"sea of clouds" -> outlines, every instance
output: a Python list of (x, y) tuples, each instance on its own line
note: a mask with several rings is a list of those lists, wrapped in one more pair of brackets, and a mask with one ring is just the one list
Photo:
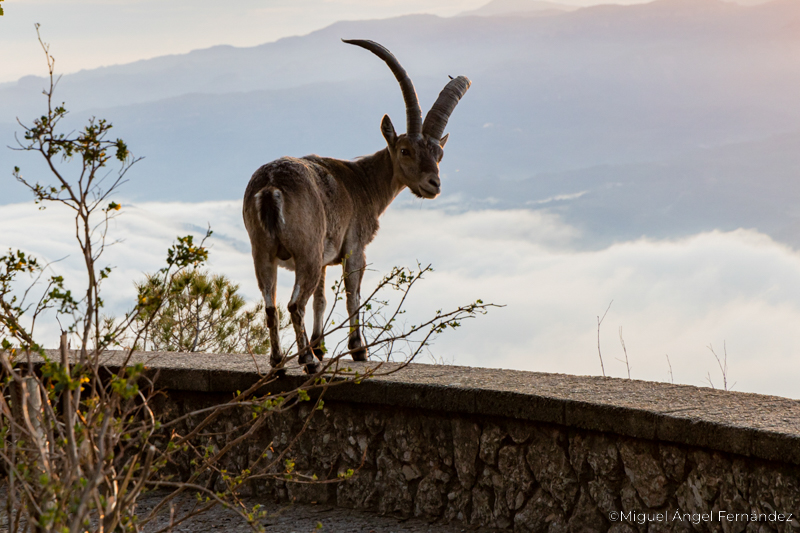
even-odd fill
[[(632, 378), (706, 386), (722, 387), (722, 375), (709, 345), (722, 357), (727, 348), (728, 384), (733, 390), (800, 397), (800, 254), (756, 231), (708, 232), (677, 240), (635, 240), (596, 250), (578, 249), (579, 232), (545, 211), (493, 210), (458, 212), (407, 204), (391, 207), (381, 220), (382, 228), (367, 253), (371, 268), (364, 280), (364, 293), (394, 265), (432, 264), (435, 269), (412, 294), (404, 320), (415, 324), (439, 309), (447, 309), (479, 299), (505, 305), (440, 336), (420, 362), (440, 361), (453, 364), (592, 375), (600, 375), (597, 319), (614, 300), (600, 329), (600, 346), (607, 376), (628, 377), (619, 333), (622, 328)], [(108, 247), (99, 264), (115, 267), (104, 289), (108, 311), (120, 315), (135, 299), (134, 282), (163, 266), (167, 249), (177, 236), (192, 233), (200, 238), (209, 224), (213, 230), (209, 268), (233, 279), (251, 302), (259, 299), (239, 201), (124, 204), (119, 216), (110, 222), (109, 237), (120, 242)], [(31, 204), (0, 205), (0, 251), (19, 248), (53, 263), (51, 270), (64, 276), (76, 292), (84, 283), (81, 257), (75, 245), (75, 229), (68, 209), (56, 205), (41, 211)], [(279, 301), (286, 302), (291, 289), (292, 273), (280, 271)], [(42, 338), (53, 343), (57, 333), (54, 324), (37, 325)], [(341, 269), (329, 268), (329, 286)]]

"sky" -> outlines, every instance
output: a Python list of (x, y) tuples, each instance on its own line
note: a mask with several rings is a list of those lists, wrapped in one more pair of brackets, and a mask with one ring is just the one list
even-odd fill
[[(366, 253), (370, 267), (361, 290), (364, 294), (393, 266), (415, 267), (417, 260), (435, 269), (411, 295), (405, 318), (408, 324), (419, 323), (437, 309), (452, 309), (479, 299), (504, 306), (465, 323), (462, 328), (444, 333), (418, 361), (601, 376), (600, 356), (608, 376), (628, 377), (620, 336), (621, 327), (632, 378), (704, 386), (723, 387), (723, 377), (709, 346), (722, 358), (727, 350), (728, 384), (734, 390), (800, 398), (800, 360), (795, 356), (800, 337), (800, 254), (756, 231), (708, 232), (677, 240), (642, 240), (620, 243), (601, 250), (581, 251), (572, 246), (581, 233), (552, 214), (520, 210), (485, 210), (456, 213), (445, 209), (422, 209), (406, 195), (393, 205), (381, 220), (381, 231)], [(111, 224), (110, 235), (123, 242), (110, 247), (101, 263), (116, 267), (106, 285), (107, 310), (120, 316), (136, 298), (133, 282), (163, 266), (167, 248), (177, 235), (193, 234), (199, 237), (210, 223), (213, 230), (209, 268), (234, 280), (250, 303), (260, 300), (239, 202), (129, 204), (123, 201), (122, 214)], [(54, 263), (53, 271), (65, 275), (69, 287), (81, 287), (83, 276), (68, 212), (57, 206), (41, 211), (31, 203), (7, 205), (0, 209), (1, 247), (20, 248)], [(278, 300), (285, 303), (290, 296), (293, 274), (280, 270)], [(39, 334), (55, 343), (57, 332), (45, 322)], [(597, 348), (597, 320), (612, 303), (600, 329), (600, 355)], [(327, 277), (329, 287), (341, 270), (332, 266)], [(283, 341), (293, 340), (287, 331)]]
[[(720, 387), (723, 379), (709, 345), (720, 355), (728, 354), (728, 383), (736, 390), (800, 398), (800, 360), (795, 356), (800, 337), (800, 254), (756, 231), (707, 232), (680, 239), (621, 242), (599, 250), (579, 250), (580, 231), (545, 212), (482, 210), (463, 213), (423, 209), (407, 199), (393, 205), (381, 221), (381, 232), (367, 251), (372, 270), (366, 277), (363, 292), (393, 265), (414, 266), (417, 259), (436, 268), (410, 302), (408, 321), (422, 320), (434, 309), (446, 309), (478, 299), (504, 305), (437, 339), (428, 360), (456, 364), (593, 375), (601, 375), (597, 321), (612, 301), (600, 331), (600, 347), (607, 376), (628, 376), (620, 335), (625, 339), (631, 378)], [(0, 83), (29, 74), (44, 75), (44, 64), (32, 25), (40, 21), (45, 39), (57, 47), (58, 71), (66, 73), (220, 44), (250, 46), (316, 30), (340, 19), (364, 19), (423, 12), (447, 16), (484, 5), (484, 0), (426, 2), (419, 0), (286, 0), (263, 2), (244, 0), (224, 5), (206, 0), (159, 2), (144, 0), (4, 0), (5, 17), (0, 18), (0, 47), (7, 52), (0, 67)], [(198, 236), (209, 223), (215, 231), (210, 267), (231, 277), (251, 303), (259, 300), (239, 202), (132, 204), (121, 198), (125, 209), (112, 226), (112, 235), (123, 242), (109, 248), (105, 259), (115, 268), (107, 290), (108, 311), (121, 314), (134, 298), (133, 282), (162, 266), (167, 247), (176, 236), (191, 232)], [(53, 270), (66, 275), (69, 286), (80, 287), (82, 276), (67, 213), (55, 207), (40, 212), (32, 203), (5, 205), (0, 210), (0, 250), (20, 248), (54, 263)], [(281, 271), (279, 301), (288, 300), (292, 275)], [(42, 324), (44, 339), (56, 339), (52, 325)]]
[[(480, 7), (489, 0), (438, 0), (434, 2), (423, 0), (240, 0), (224, 3), (212, 0), (171, 0), (167, 2), (152, 0), (4, 0), (5, 17), (0, 17), (0, 47), (4, 52), (0, 70), (0, 83), (16, 80), (26, 75), (46, 75), (41, 51), (35, 37), (34, 24), (40, 22), (45, 40), (56, 46), (59, 72), (67, 74), (85, 69), (124, 63), (170, 54), (179, 54), (216, 45), (252, 46), (294, 35), (303, 35), (341, 20), (360, 20), (423, 13), (447, 16)], [(563, 0), (564, 5), (590, 5), (604, 3), (643, 3), (643, 0)]]

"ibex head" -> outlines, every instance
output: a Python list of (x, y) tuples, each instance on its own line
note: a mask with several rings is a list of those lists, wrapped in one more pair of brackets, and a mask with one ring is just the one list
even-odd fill
[(460, 76), (451, 80), (442, 91), (423, 122), (419, 102), (412, 81), (392, 53), (380, 44), (367, 40), (343, 40), (344, 42), (365, 48), (384, 60), (391, 69), (400, 85), (406, 106), (407, 132), (398, 136), (390, 119), (387, 114), (382, 119), (381, 130), (388, 146), (394, 169), (394, 179), (406, 186), (418, 197), (428, 199), (437, 197), (442, 189), (439, 175), (439, 163), (443, 156), (443, 150), (449, 135), (443, 135), (448, 119), (458, 102), (472, 84), (466, 77)]

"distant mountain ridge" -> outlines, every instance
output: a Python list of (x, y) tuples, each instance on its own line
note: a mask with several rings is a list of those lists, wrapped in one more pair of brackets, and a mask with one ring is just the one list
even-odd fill
[(456, 16), (490, 16), (529, 15), (553, 14), (573, 11), (579, 9), (579, 7), (541, 0), (494, 0), (479, 8), (460, 13)]
[[(596, 38), (626, 40), (658, 37), (689, 38), (710, 41), (726, 38), (748, 39), (764, 37), (767, 30), (777, 32), (800, 20), (800, 3), (795, 0), (778, 0), (756, 7), (744, 7), (719, 0), (658, 0), (652, 3), (628, 6), (607, 5), (585, 8), (554, 18), (495, 21), (490, 18), (457, 17), (444, 19), (431, 15), (412, 15), (390, 19), (353, 22), (339, 22), (305, 36), (284, 38), (272, 43), (246, 48), (221, 45), (184, 54), (167, 56), (84, 71), (63, 76), (61, 95), (77, 109), (98, 106), (102, 107), (142, 102), (197, 92), (214, 93), (283, 88), (311, 83), (365, 78), (381, 79), (381, 67), (364, 61), (358, 51), (331, 45), (342, 38), (363, 32), (395, 49), (402, 46), (406, 62), (413, 60), (418, 75), (430, 75), (443, 65), (464, 64), (481, 69), (491, 67), (490, 54), (473, 54), (484, 47), (479, 36), (492, 37), (493, 50), (513, 54), (514, 59), (525, 61), (519, 46), (554, 39), (553, 46), (560, 40)], [(14, 116), (14, 110), (25, 110), (38, 101), (43, 78), (28, 75), (17, 82), (0, 86), (0, 122)], [(457, 33), (475, 35), (473, 44), (449, 37)], [(432, 58), (428, 52), (432, 43), (440, 47)], [(789, 40), (800, 41), (800, 34), (782, 36)]]
[[(319, 154), (345, 158), (371, 153), (385, 146), (378, 127), (381, 116), (388, 112), (396, 124), (403, 124), (403, 105), (398, 86), (384, 64), (364, 51), (338, 42), (341, 37), (371, 38), (389, 46), (410, 73), (426, 110), (451, 75), (468, 75), (474, 84), (454, 113), (447, 130), (453, 133), (442, 164), (443, 198), (424, 206), (456, 205), (464, 209), (490, 205), (554, 210), (585, 231), (587, 241), (605, 242), (629, 236), (740, 226), (761, 228), (792, 244), (800, 244), (800, 231), (791, 236), (800, 194), (791, 182), (800, 145), (800, 31), (800, 1), (780, 0), (749, 8), (716, 0), (659, 0), (650, 4), (590, 7), (549, 17), (439, 17), (422, 15), (358, 22), (341, 22), (312, 33), (250, 48), (223, 46), (63, 76), (57, 96), (73, 112), (67, 126), (76, 127), (89, 113), (109, 118), (137, 155), (147, 156), (132, 173), (124, 194), (133, 200), (194, 200), (239, 198), (251, 173), (260, 165), (282, 155)], [(26, 122), (41, 113), (43, 79), (30, 77), (0, 87), (0, 142), (13, 146), (14, 116)], [(0, 152), (0, 169), (20, 165), (29, 176), (39, 171), (31, 158), (6, 150)], [(7, 176), (0, 179), (0, 204), (28, 200), (28, 195)], [(723, 156), (702, 156), (726, 148), (746, 158), (732, 168)]]

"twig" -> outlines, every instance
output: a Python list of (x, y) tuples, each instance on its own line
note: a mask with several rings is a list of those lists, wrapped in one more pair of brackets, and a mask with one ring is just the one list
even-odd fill
[(668, 354), (665, 354), (668, 363), (670, 379), (671, 383), (674, 384), (674, 379), (673, 372), (670, 360)]
[(612, 299), (602, 317), (602, 319), (598, 314), (597, 319), (597, 341), (598, 353), (600, 361), (602, 374), (604, 377), (606, 376), (601, 352), (600, 343), (600, 327), (608, 312), (614, 299)]
[[(728, 383), (728, 376), (727, 355), (726, 344), (723, 340), (723, 345), (724, 353), (723, 360), (718, 356), (710, 343), (708, 347), (714, 356), (717, 362), (721, 372), (723, 379), (723, 387), (725, 391), (729, 391), (735, 386), (737, 382), (734, 382), (729, 388)], [(713, 383), (711, 383), (710, 374), (709, 372), (708, 375), (707, 380), (711, 385), (713, 389), (714, 387)]]
[(622, 325), (619, 328), (619, 335), (622, 348), (625, 356), (625, 360), (617, 359), (620, 361), (625, 363), (626, 365), (628, 377), (629, 381), (631, 378), (631, 374), (630, 372), (631, 368), (629, 364), (629, 361), (625, 343), (623, 338), (622, 331)]

